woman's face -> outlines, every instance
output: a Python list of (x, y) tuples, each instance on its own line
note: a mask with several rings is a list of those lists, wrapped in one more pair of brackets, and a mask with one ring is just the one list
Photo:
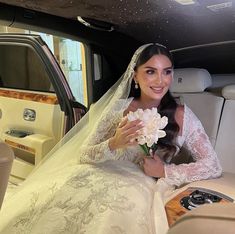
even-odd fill
[(173, 79), (173, 71), (172, 64), (170, 60), (167, 56), (163, 55), (155, 55), (149, 59), (145, 64), (143, 64), (137, 68), (134, 79), (138, 84), (141, 90), (141, 98), (146, 100), (148, 99), (153, 100), (160, 101), (167, 92), (168, 91)]

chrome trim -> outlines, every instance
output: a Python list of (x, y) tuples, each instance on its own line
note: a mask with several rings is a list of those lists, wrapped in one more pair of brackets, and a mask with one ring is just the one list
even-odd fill
[(35, 121), (36, 117), (36, 111), (32, 109), (25, 108), (23, 114), (23, 119), (27, 121)]
[(202, 44), (191, 46), (181, 48), (175, 49), (170, 50), (171, 53), (175, 53), (175, 52), (187, 50), (192, 49), (194, 49), (208, 47), (223, 45), (231, 44), (235, 44), (235, 40), (231, 40), (229, 41), (216, 42), (212, 43)]
[(110, 32), (114, 31), (114, 27), (113, 25), (109, 25), (109, 27), (105, 28), (106, 27), (92, 25), (92, 23), (90, 23), (85, 20), (80, 16), (77, 16), (77, 20), (85, 26), (96, 30)]

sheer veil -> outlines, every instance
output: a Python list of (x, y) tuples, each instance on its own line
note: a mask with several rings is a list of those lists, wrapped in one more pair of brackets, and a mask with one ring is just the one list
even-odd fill
[(91, 134), (95, 131), (96, 127), (102, 119), (109, 111), (117, 100), (122, 99), (127, 100), (129, 94), (134, 73), (134, 68), (141, 52), (147, 47), (152, 44), (147, 44), (138, 48), (134, 54), (124, 74), (120, 78), (102, 97), (99, 101), (92, 106), (87, 114), (77, 123), (53, 149), (49, 152), (34, 170), (27, 179), (24, 184), (28, 184), (37, 177), (42, 179), (47, 177), (48, 173), (51, 175), (52, 171), (57, 171), (63, 168), (78, 164), (79, 160), (79, 150), (89, 136)]
[[(108, 115), (117, 102), (121, 99), (122, 110), (126, 107), (130, 100), (128, 99), (136, 63), (142, 51), (151, 44), (147, 44), (142, 46), (136, 50), (125, 72), (121, 77), (97, 103), (95, 103), (89, 111), (74, 128), (69, 131), (66, 135), (48, 154), (23, 183), (14, 190), (14, 195), (6, 199), (1, 210), (0, 219), (0, 233), (42, 233), (42, 227), (48, 231), (43, 233), (72, 233), (79, 233), (67, 230), (79, 229), (81, 223), (88, 233), (97, 233), (96, 221), (91, 221), (92, 217), (98, 218), (101, 230), (106, 222), (108, 227), (114, 225), (119, 225), (119, 217), (129, 217), (125, 219), (127, 229), (132, 226), (128, 220), (132, 220), (137, 215), (141, 222), (139, 225), (133, 224), (139, 231), (134, 233), (146, 233), (146, 227), (151, 230), (153, 222), (148, 212), (152, 209), (153, 195), (152, 190), (156, 184), (154, 180), (143, 173), (135, 164), (120, 160), (118, 162), (108, 161), (97, 165), (80, 163), (80, 157), (82, 154), (82, 148), (88, 146), (89, 138), (98, 132), (97, 127)], [(110, 208), (106, 217), (100, 208), (113, 205), (117, 208), (118, 212)], [(121, 209), (124, 214), (120, 216), (120, 206), (125, 208)], [(103, 139), (105, 132), (102, 132), (100, 138)], [(94, 232), (89, 232), (90, 228), (94, 228)], [(108, 198), (107, 204), (102, 201)], [(137, 207), (132, 203), (137, 201)], [(141, 224), (144, 219), (144, 225)]]
[[(183, 164), (179, 166), (171, 165), (166, 174), (166, 178), (162, 178), (157, 181), (144, 173), (139, 166), (127, 160), (109, 160), (96, 164), (80, 163), (80, 156), (82, 159), (83, 147), (91, 153), (89, 143), (91, 138), (97, 135), (100, 144), (93, 146), (99, 146), (107, 142), (107, 136), (105, 131), (99, 131), (99, 127), (103, 125), (112, 126), (110, 137), (115, 130), (112, 120), (110, 125), (106, 121), (111, 119), (109, 113), (114, 118), (117, 112), (121, 115), (130, 102), (129, 95), (134, 74), (134, 69), (140, 55), (144, 49), (153, 44), (146, 44), (136, 50), (125, 72), (100, 100), (95, 103), (88, 112), (44, 158), (25, 181), (15, 190), (13, 196), (8, 197), (4, 202), (0, 214), (0, 233), (10, 234), (15, 233), (35, 234), (44, 233), (127, 233), (133, 232), (137, 234), (152, 233), (166, 233), (168, 225), (164, 201), (170, 194), (175, 184), (183, 184), (200, 179), (215, 178), (221, 171), (215, 152), (204, 132), (200, 122), (191, 111), (185, 118), (186, 127), (190, 133), (182, 137), (182, 145), (187, 138), (190, 152), (199, 154), (198, 164)], [(198, 149), (198, 138), (199, 134), (204, 143)], [(209, 153), (204, 156), (205, 148)], [(129, 151), (136, 157), (135, 151)], [(103, 156), (104, 150), (99, 153)], [(120, 151), (122, 157), (124, 151)], [(107, 150), (107, 144), (104, 145)]]

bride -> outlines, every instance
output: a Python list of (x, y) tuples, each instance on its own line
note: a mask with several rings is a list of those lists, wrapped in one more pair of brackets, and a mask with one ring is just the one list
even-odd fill
[[(164, 234), (157, 229), (161, 223), (157, 223), (157, 210), (165, 211), (160, 201), (156, 204), (156, 195), (163, 184), (169, 186), (176, 186), (196, 180), (214, 178), (221, 175), (221, 166), (206, 134), (200, 122), (187, 105), (178, 105), (168, 90), (173, 80), (173, 61), (170, 53), (164, 45), (154, 44), (147, 44), (139, 48), (134, 54), (126, 71), (116, 84), (97, 102), (83, 118), (45, 158), (42, 162), (27, 179), (5, 203), (0, 213), (0, 233), (7, 234), (19, 233), (24, 234), (54, 233), (105, 234), (127, 234), (131, 233), (140, 234)], [(136, 140), (144, 125), (140, 120), (128, 121), (126, 115), (139, 109), (150, 109), (157, 106), (159, 114), (168, 116), (168, 124), (165, 129), (166, 134), (164, 138), (159, 139), (157, 151), (150, 157), (146, 157)], [(183, 145), (191, 152), (194, 162), (187, 164), (176, 165), (170, 162)]]

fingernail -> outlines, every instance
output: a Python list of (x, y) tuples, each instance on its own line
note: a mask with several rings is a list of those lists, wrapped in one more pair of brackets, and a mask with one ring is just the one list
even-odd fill
[(144, 122), (141, 121), (141, 123), (140, 121), (138, 125), (143, 127), (144, 126)]

